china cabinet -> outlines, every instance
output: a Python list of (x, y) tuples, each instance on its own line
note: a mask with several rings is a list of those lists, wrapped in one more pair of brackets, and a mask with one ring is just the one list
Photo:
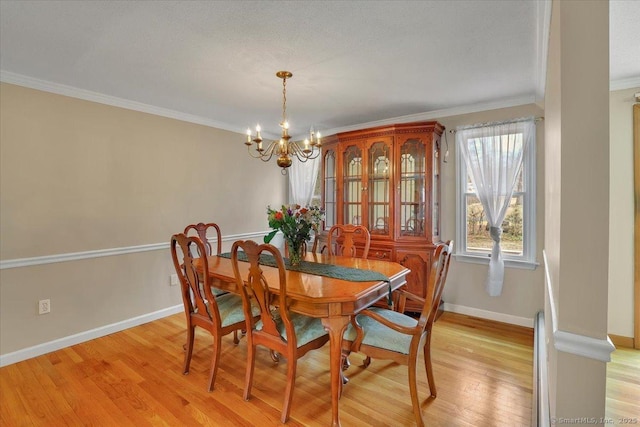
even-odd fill
[[(323, 139), (322, 190), (323, 203), (326, 210), (325, 231), (335, 224), (365, 225), (369, 230), (371, 235), (369, 258), (387, 259), (401, 263), (412, 271), (407, 278), (407, 290), (425, 298), (434, 243), (440, 242), (440, 140), (445, 128), (435, 121), (389, 125), (340, 133)], [(413, 301), (407, 301), (406, 310), (418, 312), (423, 308)]]

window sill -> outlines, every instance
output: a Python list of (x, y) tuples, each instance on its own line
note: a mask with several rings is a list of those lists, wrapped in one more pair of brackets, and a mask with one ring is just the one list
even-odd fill
[[(532, 261), (518, 260), (508, 259), (504, 259), (504, 263), (505, 267), (512, 268), (520, 269), (535, 270), (539, 265), (539, 263)], [(490, 258), (488, 255), (486, 256), (463, 254), (453, 254), (454, 258), (458, 261), (463, 262), (479, 264), (489, 264)]]

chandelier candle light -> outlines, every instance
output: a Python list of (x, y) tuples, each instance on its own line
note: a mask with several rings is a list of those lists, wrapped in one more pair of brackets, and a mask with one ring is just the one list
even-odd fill
[[(281, 128), (281, 138), (270, 142), (266, 148), (262, 146), (261, 127), (257, 124), (255, 139), (252, 135), (251, 129), (247, 129), (247, 138), (245, 143), (251, 156), (267, 162), (275, 155), (277, 155), (277, 165), (282, 168), (282, 173), (286, 175), (286, 168), (291, 167), (293, 155), (300, 161), (305, 162), (310, 159), (314, 159), (318, 157), (321, 151), (321, 137), (320, 132), (315, 133), (313, 129), (310, 130), (309, 138), (299, 142), (291, 141), (291, 137), (289, 134), (289, 124), (286, 117), (286, 83), (287, 79), (292, 77), (292, 73), (288, 71), (278, 71), (275, 75), (283, 81), (283, 91), (282, 120), (279, 124)], [(255, 143), (254, 150), (250, 149)]]

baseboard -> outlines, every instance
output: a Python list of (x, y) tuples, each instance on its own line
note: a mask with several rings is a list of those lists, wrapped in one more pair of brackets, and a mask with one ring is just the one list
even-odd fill
[(146, 323), (178, 313), (183, 311), (183, 306), (181, 304), (150, 313), (97, 328), (30, 347), (26, 348), (10, 353), (0, 355), (0, 367), (12, 364), (64, 348), (117, 332)]
[(634, 338), (632, 337), (621, 336), (612, 334), (609, 334), (609, 337), (613, 343), (616, 347), (620, 347), (634, 349)]
[(445, 302), (443, 308), (446, 311), (467, 315), (484, 319), (521, 326), (531, 328), (534, 326), (534, 319), (517, 316), (469, 307), (449, 303)]

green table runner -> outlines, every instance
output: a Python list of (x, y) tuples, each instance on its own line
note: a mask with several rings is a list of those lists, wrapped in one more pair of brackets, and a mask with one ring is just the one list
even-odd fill
[[(285, 269), (295, 271), (350, 281), (358, 282), (373, 281), (385, 281), (389, 286), (389, 304), (391, 301), (391, 290), (390, 279), (381, 273), (369, 270), (358, 269), (330, 264), (319, 263), (302, 260), (298, 266), (291, 266), (285, 257)], [(275, 259), (272, 255), (266, 254), (261, 254), (259, 262), (260, 264), (273, 267), (277, 267)], [(238, 251), (238, 259), (247, 263), (247, 258), (245, 253)], [(231, 252), (219, 254), (218, 256), (226, 258), (231, 258)]]

